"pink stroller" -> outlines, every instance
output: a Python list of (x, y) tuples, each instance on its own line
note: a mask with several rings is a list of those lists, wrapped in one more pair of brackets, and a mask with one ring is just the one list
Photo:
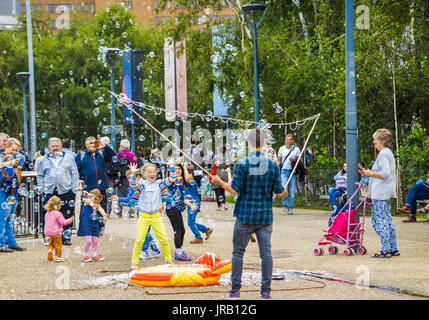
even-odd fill
[[(362, 187), (361, 183), (357, 182), (358, 188), (356, 191), (338, 213), (334, 219), (328, 230), (324, 230), (324, 234), (322, 238), (318, 243), (313, 252), (316, 256), (323, 255), (323, 248), (318, 246), (329, 245), (328, 252), (330, 254), (335, 254), (338, 252), (338, 248), (334, 244), (346, 245), (346, 249), (342, 252), (346, 256), (351, 256), (353, 253), (353, 248), (357, 254), (362, 255), (366, 254), (366, 250), (363, 244), (363, 238), (366, 206), (367, 202), (366, 197), (360, 202), (356, 208), (352, 207), (352, 198), (358, 195)], [(362, 222), (356, 222), (356, 214), (363, 203), (363, 207)]]

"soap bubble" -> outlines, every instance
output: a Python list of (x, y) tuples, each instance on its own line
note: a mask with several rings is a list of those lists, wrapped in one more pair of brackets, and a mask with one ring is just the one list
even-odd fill
[(155, 53), (151, 51), (149, 54), (149, 57), (153, 58), (154, 56), (155, 58)]
[(142, 135), (140, 135), (139, 138), (140, 141), (144, 141), (145, 139), (146, 138)]
[(93, 221), (97, 221), (98, 219), (98, 214), (96, 210), (93, 210), (91, 214), (91, 218)]
[(87, 200), (85, 199), (89, 199), (89, 195), (90, 193), (86, 191), (83, 191), (81, 197), (82, 195), (82, 199)]
[(114, 192), (114, 188), (111, 187), (106, 190), (108, 192), (106, 193), (112, 194)]
[(11, 205), (15, 204), (16, 202), (16, 198), (13, 196), (9, 196), (7, 199), (7, 203)]
[(31, 199), (35, 197), (35, 192), (32, 190), (30, 190), (27, 195), (28, 198)]
[(7, 202), (3, 202), (1, 205), (1, 207), (3, 210), (7, 210), (9, 207), (8, 203)]
[(74, 207), (75, 205), (75, 204), (74, 200), (70, 200), (69, 203), (69, 207)]
[(245, 94), (242, 90), (240, 93), (240, 97), (243, 98), (245, 97)]
[(41, 133), (40, 137), (43, 139), (46, 139), (48, 136), (48, 134), (46, 133)]
[(64, 238), (68, 240), (70, 240), (72, 237), (72, 231), (69, 229), (65, 230), (64, 229), (63, 236)]
[(42, 194), (42, 188), (35, 185), (34, 187), (33, 185), (33, 188), (34, 192), (38, 195)]
[(99, 108), (95, 108), (93, 111), (93, 115), (95, 116), (98, 116), (99, 114)]

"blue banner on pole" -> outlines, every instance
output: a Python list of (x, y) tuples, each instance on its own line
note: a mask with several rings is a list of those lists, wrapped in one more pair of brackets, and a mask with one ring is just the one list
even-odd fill
[[(122, 92), (130, 99), (137, 102), (143, 102), (142, 85), (142, 57), (141, 50), (127, 50), (123, 52), (122, 67)], [(144, 122), (125, 106), (123, 106), (123, 121), (124, 125), (137, 124), (141, 124)], [(141, 114), (143, 108), (134, 106), (134, 110)]]

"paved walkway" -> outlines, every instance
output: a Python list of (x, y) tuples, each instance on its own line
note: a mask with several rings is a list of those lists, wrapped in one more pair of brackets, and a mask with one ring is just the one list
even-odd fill
[[(274, 229), (272, 239), (272, 249), (275, 272), (283, 274), (285, 280), (272, 280), (272, 299), (291, 300), (320, 299), (324, 300), (429, 299), (429, 273), (427, 265), (429, 258), (429, 223), (403, 224), (400, 217), (394, 217), (401, 256), (388, 259), (372, 259), (371, 255), (380, 250), (380, 240), (373, 230), (368, 217), (364, 242), (369, 254), (347, 257), (342, 254), (332, 255), (314, 256), (312, 251), (327, 225), (328, 211), (296, 209), (294, 215), (283, 216), (280, 208), (274, 208)], [(230, 288), (229, 274), (223, 276), (217, 286), (192, 288), (145, 288), (127, 285), (127, 278), (136, 231), (136, 219), (113, 218), (107, 223), (106, 234), (99, 240), (99, 252), (106, 257), (105, 261), (86, 263), (81, 262), (84, 239), (74, 235), (71, 246), (63, 246), (65, 263), (61, 264), (46, 261), (46, 248), (40, 239), (22, 239), (18, 243), (27, 247), (27, 251), (0, 254), (1, 278), (0, 299), (105, 299), (192, 300), (196, 299), (217, 300)], [(194, 245), (189, 243), (194, 237), (186, 225), (184, 250), (195, 260), (205, 252), (215, 252), (223, 259), (231, 259), (232, 228), (235, 220), (232, 216), (232, 204), (226, 212), (216, 212), (215, 203), (204, 202), (197, 221), (214, 229), (211, 238), (202, 244)], [(242, 299), (259, 299), (260, 263), (257, 243), (249, 243), (245, 256)], [(163, 217), (173, 251), (173, 235), (169, 220)], [(163, 257), (146, 261), (140, 266), (164, 264)]]

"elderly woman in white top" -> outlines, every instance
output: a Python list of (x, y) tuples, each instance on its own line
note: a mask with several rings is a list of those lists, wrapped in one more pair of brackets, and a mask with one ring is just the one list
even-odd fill
[(389, 147), (393, 141), (391, 132), (386, 129), (378, 129), (373, 135), (373, 142), (375, 147), (379, 152), (378, 156), (373, 165), (371, 170), (361, 170), (361, 174), (370, 177), (369, 188), (369, 196), (372, 201), (372, 222), (374, 229), (381, 239), (381, 252), (373, 255), (372, 258), (390, 258), (393, 256), (400, 256), (397, 248), (396, 233), (391, 214), (391, 199), (396, 197), (396, 166), (394, 156)]

